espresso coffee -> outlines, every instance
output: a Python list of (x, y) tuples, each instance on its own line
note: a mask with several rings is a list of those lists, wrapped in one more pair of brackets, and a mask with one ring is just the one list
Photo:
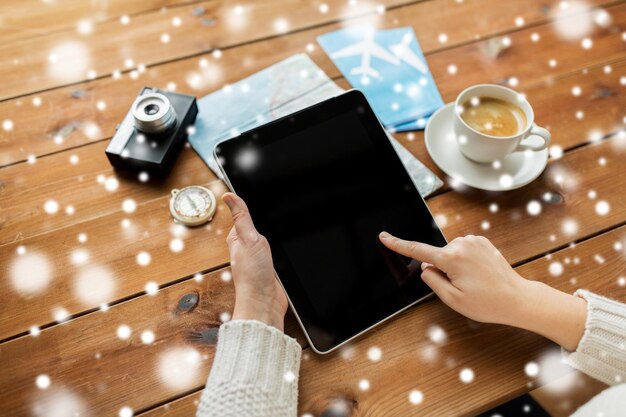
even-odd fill
[(463, 121), (473, 129), (481, 133), (492, 136), (503, 137), (507, 137), (515, 135), (523, 131), (526, 127), (527, 121), (525, 112), (518, 106), (508, 101), (496, 98), (488, 97), (475, 97), (463, 103), (460, 115)]

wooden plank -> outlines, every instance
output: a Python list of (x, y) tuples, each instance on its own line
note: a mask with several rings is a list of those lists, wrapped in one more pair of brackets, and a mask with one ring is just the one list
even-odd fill
[[(0, 181), (0, 215), (1, 243), (14, 242), (26, 237), (81, 223), (116, 211), (120, 211), (125, 200), (131, 199), (138, 204), (168, 195), (171, 189), (212, 181), (217, 178), (191, 148), (185, 148), (167, 180), (151, 180), (146, 184), (142, 184), (133, 176), (123, 176), (115, 172), (109, 164), (104, 152), (108, 143), (100, 142), (92, 146), (79, 148), (72, 152), (56, 154), (41, 160), (34, 164), (23, 164), (4, 169)], [(60, 205), (57, 213), (47, 214), (44, 206), (49, 199)], [(71, 214), (67, 214), (68, 205), (72, 207)]]
[[(34, 325), (40, 326), (55, 321), (55, 313), (61, 307), (71, 315), (140, 293), (149, 281), (162, 285), (185, 276), (226, 264), (229, 259), (225, 240), (231, 224), (229, 211), (220, 200), (214, 219), (205, 227), (193, 228), (177, 227), (169, 217), (169, 197), (160, 197), (138, 206), (132, 214), (119, 210), (111, 214), (67, 227), (50, 234), (38, 235), (18, 245), (7, 245), (0, 255), (3, 277), (0, 287), (7, 290), (0, 307), (0, 340), (26, 330)], [(219, 198), (226, 188), (220, 180), (207, 184)], [(81, 293), (81, 281), (93, 286), (91, 296)], [(183, 244), (184, 250), (170, 249), (171, 241)], [(150, 257), (148, 265), (138, 260), (141, 252)], [(79, 242), (81, 233), (88, 240), (84, 243)], [(40, 288), (29, 282), (42, 282)], [(89, 275), (95, 276), (96, 280), (90, 280)]]
[[(344, 414), (349, 416), (390, 415), (474, 415), (529, 390), (536, 383), (545, 383), (555, 379), (568, 370), (564, 367), (559, 371), (560, 352), (545, 339), (527, 332), (503, 326), (480, 324), (463, 318), (436, 300), (410, 310), (378, 330), (367, 334), (354, 345), (352, 359), (346, 361), (340, 353), (325, 356), (309, 355), (301, 366), (299, 414), (309, 412), (316, 416), (332, 408), (332, 404), (345, 404), (349, 411)], [(577, 288), (582, 287), (626, 302), (626, 287), (618, 285), (617, 278), (626, 272), (623, 250), (617, 252), (613, 247), (616, 241), (624, 242), (626, 229), (622, 227), (573, 247), (557, 252), (550, 258), (544, 257), (518, 268), (518, 272), (524, 276), (543, 281), (564, 291), (572, 292)], [(447, 333), (447, 341), (439, 346), (427, 339), (427, 329), (435, 324)], [(529, 361), (552, 365), (541, 367), (546, 374), (536, 380), (525, 375), (524, 368)], [(557, 260), (565, 264), (565, 273), (555, 278), (548, 273), (549, 264)], [(459, 380), (459, 372), (466, 367), (473, 370), (475, 377), (473, 382), (465, 384)], [(378, 362), (371, 362), (367, 356), (367, 350), (373, 346), (380, 347), (383, 358)], [(415, 405), (408, 400), (411, 390), (420, 390), (423, 394), (423, 403)], [(358, 388), (361, 379), (368, 379), (370, 388), (364, 392)], [(595, 255), (603, 256), (604, 264), (594, 260)], [(557, 368), (550, 373), (548, 367)]]
[[(525, 332), (500, 326), (480, 324), (464, 319), (436, 299), (410, 310), (391, 322), (367, 334), (342, 353), (318, 356), (309, 350), (305, 350), (300, 381), (300, 415), (307, 411), (319, 416), (333, 399), (338, 403), (348, 398), (350, 416), (381, 415), (465, 415), (488, 409), (504, 396), (510, 398), (559, 376), (560, 370), (545, 375), (537, 381), (524, 375), (524, 366), (529, 360), (543, 363), (555, 349), (547, 341)], [(13, 388), (25, 398), (36, 390), (33, 381), (37, 374), (58, 368), (55, 378), (51, 373), (53, 384), (58, 380), (71, 389), (80, 389), (81, 397), (89, 400), (100, 414), (129, 404), (141, 412), (149, 402), (160, 383), (152, 371), (157, 356), (169, 347), (176, 346), (182, 327), (189, 329), (204, 324), (206, 311), (219, 311), (218, 307), (208, 306), (182, 326), (175, 318), (173, 323), (159, 311), (175, 304), (180, 295), (193, 290), (206, 291), (207, 284), (194, 284), (194, 280), (159, 291), (153, 298), (141, 297), (113, 307), (106, 313), (95, 313), (44, 331), (38, 338), (25, 337), (0, 346), (0, 358), (14, 352), (17, 358), (37, 352), (28, 368), (14, 365)], [(580, 286), (620, 300), (626, 300), (626, 288), (618, 284), (617, 277), (624, 275), (623, 253), (612, 248), (617, 240), (626, 244), (626, 225), (594, 238), (517, 268), (522, 275), (538, 279), (569, 292)], [(133, 341), (122, 350), (116, 344), (114, 329), (122, 322), (128, 324), (136, 333), (157, 323), (164, 329), (157, 332), (157, 341), (150, 351)], [(199, 391), (142, 414), (151, 417), (166, 415), (194, 416)], [(440, 346), (428, 341), (427, 328), (437, 324), (446, 331), (447, 341)], [(200, 390), (211, 364), (210, 358), (203, 362), (191, 390)], [(471, 367), (477, 378), (472, 384), (464, 385), (457, 378), (462, 367)], [(566, 265), (564, 276), (552, 277), (547, 273), (549, 264), (557, 259)], [(373, 363), (367, 359), (367, 348), (379, 346), (383, 351), (382, 361)], [(424, 392), (424, 404), (410, 405), (408, 395), (413, 388)], [(76, 346), (80, 353), (76, 362), (63, 361), (68, 350), (64, 346)], [(141, 364), (151, 364), (149, 369), (135, 365), (122, 370), (117, 362), (132, 364), (138, 354), (142, 355)], [(102, 348), (102, 361), (108, 351), (110, 367), (94, 361), (92, 354)], [(73, 344), (72, 336), (91, 326), (96, 327), (77, 344)], [(95, 392), (93, 379), (109, 381), (102, 393)], [(371, 389), (364, 392), (357, 389), (360, 379), (369, 379)], [(141, 372), (131, 385), (122, 377), (127, 374), (136, 375)], [(594, 253), (603, 256), (605, 261), (599, 265), (594, 259)], [(56, 359), (50, 352), (56, 348), (63, 357)], [(206, 279), (210, 292), (217, 280)], [(106, 322), (97, 316), (112, 313)], [(100, 397), (109, 395), (108, 401), (100, 402)], [(99, 366), (97, 375), (91, 370)], [(83, 373), (73, 372), (78, 367)]]
[[(125, 114), (142, 85), (149, 85), (164, 88), (171, 82), (176, 84), (181, 91), (190, 92), (200, 97), (226, 84), (231, 83), (293, 54), (307, 51), (307, 45), (314, 43), (318, 35), (337, 29), (340, 25), (331, 25), (226, 50), (218, 61), (208, 55), (149, 68), (135, 80), (124, 74), (120, 80), (106, 78), (0, 103), (0, 114), (14, 122), (13, 132), (0, 131), (0, 166), (26, 160), (30, 155), (39, 156), (110, 137)], [(555, 56), (555, 49), (568, 58), (554, 69), (546, 68), (549, 75), (554, 76), (587, 67), (588, 57), (578, 51), (578, 44), (553, 38), (554, 24), (543, 25), (509, 34), (512, 46), (497, 59), (477, 51), (485, 51), (494, 40), (487, 40), (458, 48), (449, 47), (469, 42), (474, 36), (467, 28), (477, 25), (475, 16), (484, 16), (487, 26), (480, 25), (479, 36), (490, 36), (510, 28), (511, 24), (495, 15), (500, 12), (514, 20), (516, 9), (504, 11), (487, 0), (464, 2), (453, 8), (454, 20), (441, 14), (439, 2), (429, 1), (390, 11), (378, 19), (382, 27), (411, 26), (417, 21), (421, 23), (413, 27), (425, 52), (441, 93), (446, 101), (451, 101), (464, 88), (471, 83), (500, 81), (515, 73), (521, 62), (546, 62)], [(604, 41), (596, 41), (592, 53), (604, 57), (604, 63), (626, 54), (620, 35), (616, 32)], [(309, 54), (320, 67), (332, 77), (339, 77), (339, 72), (322, 51), (318, 48)], [(455, 61), (460, 68), (469, 66), (490, 68), (489, 72), (460, 72), (454, 77), (448, 74), (448, 64)], [(535, 70), (532, 77), (521, 77), (519, 88), (535, 83), (544, 77), (544, 72)], [(435, 37), (435, 33), (446, 33), (448, 37), (447, 48), (436, 53), (442, 46)], [(611, 8), (614, 26), (626, 22), (625, 13), (614, 13), (615, 8)], [(533, 33), (540, 35), (542, 40), (527, 47), (520, 47)], [(526, 22), (542, 21), (540, 15), (526, 17)], [(376, 21), (371, 18), (355, 19), (354, 24)], [(41, 100), (41, 105), (35, 109), (32, 102), (36, 97)], [(426, 26), (421, 16), (431, 16)], [(594, 40), (604, 32), (592, 35)], [(106, 110), (98, 109), (104, 103)], [(462, 62), (456, 59), (467, 56)], [(480, 13), (474, 8), (480, 5)], [(36, 111), (24, 111), (25, 107)], [(516, 59), (506, 58), (512, 54)]]
[[(92, 33), (87, 36), (78, 36), (72, 31), (64, 31), (0, 46), (0, 77), (4, 78), (0, 98), (3, 99), (112, 74), (115, 70), (126, 70), (142, 64), (147, 66), (209, 51), (214, 48), (222, 48), (322, 24), (368, 13), (376, 13), (377, 4), (360, 2), (352, 7), (345, 7), (344, 0), (328, 0), (328, 13), (320, 13), (318, 3), (287, 0), (244, 1), (234, 4), (225, 0), (211, 0), (169, 9), (164, 9), (135, 16), (127, 26), (118, 20), (108, 21), (94, 25)], [(415, 1), (399, 0), (385, 0), (379, 3), (389, 7)], [(172, 23), (175, 18), (181, 19), (178, 24)], [(134, 64), (126, 65), (127, 60), (132, 60)], [(91, 71), (96, 76), (88, 76)]]
[(52, 32), (67, 29), (75, 29), (88, 34), (91, 25), (118, 18), (124, 15), (133, 15), (183, 3), (189, 3), (189, 0), (145, 0), (128, 2), (123, 0), (89, 1), (78, 2), (71, 0), (50, 1), (32, 0), (22, 0), (18, 1), (3, 1), (0, 5), (0, 15), (2, 19), (0, 23), (0, 45), (31, 37), (44, 36)]
[(146, 417), (156, 417), (179, 416), (185, 416), (194, 417), (196, 414), (197, 408), (199, 404), (200, 392), (194, 392), (190, 394), (174, 401), (170, 402), (141, 414), (134, 414)]
[[(38, 405), (43, 408), (54, 409), (63, 398), (75, 398), (75, 403), (83, 405), (81, 415), (118, 415), (118, 410), (126, 405), (138, 410), (203, 384), (212, 361), (217, 331), (224, 314), (228, 317), (232, 312), (234, 300), (234, 287), (231, 280), (225, 282), (222, 278), (230, 269), (222, 269), (202, 276), (202, 280), (192, 279), (162, 289), (153, 295), (143, 295), (131, 301), (112, 306), (106, 312), (97, 311), (56, 327), (42, 330), (37, 337), (27, 336), (0, 345), (0, 358), (4, 368), (0, 376), (1, 395), (0, 416), (26, 415)], [(50, 387), (43, 392), (36, 387), (36, 378), (43, 373), (51, 379)], [(288, 316), (286, 327), (288, 332), (304, 342), (292, 316)], [(131, 333), (129, 339), (119, 339), (118, 332), (119, 326), (129, 326)], [(149, 344), (144, 343), (144, 331), (151, 331), (155, 340)]]

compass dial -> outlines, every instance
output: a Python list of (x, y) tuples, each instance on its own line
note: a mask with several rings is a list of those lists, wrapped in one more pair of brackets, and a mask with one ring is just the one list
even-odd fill
[(172, 190), (172, 199), (170, 203), (170, 209), (173, 217), (181, 223), (189, 225), (196, 225), (211, 220), (216, 208), (215, 195), (209, 190), (200, 186), (192, 186), (177, 190)]

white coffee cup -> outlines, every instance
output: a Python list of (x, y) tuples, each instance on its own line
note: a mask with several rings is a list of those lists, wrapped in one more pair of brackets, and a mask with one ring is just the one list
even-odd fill
[[(502, 159), (514, 152), (525, 151), (534, 152), (544, 150), (550, 144), (551, 136), (549, 131), (534, 124), (534, 113), (531, 106), (524, 96), (511, 89), (499, 85), (481, 84), (467, 88), (459, 94), (455, 102), (455, 112), (454, 129), (461, 152), (469, 159), (480, 163), (487, 163)], [(463, 104), (475, 97), (487, 97), (504, 100), (517, 106), (524, 111), (526, 118), (526, 126), (513, 136), (492, 136), (478, 131), (469, 126), (462, 118)]]

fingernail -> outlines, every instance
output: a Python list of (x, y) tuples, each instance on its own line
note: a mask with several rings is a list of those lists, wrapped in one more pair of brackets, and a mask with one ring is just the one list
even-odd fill
[(392, 236), (388, 233), (384, 231), (380, 233), (379, 236), (382, 239), (387, 239), (391, 237)]
[(230, 193), (225, 193), (222, 197), (222, 199), (229, 208), (229, 209), (232, 208), (232, 203), (230, 195)]

